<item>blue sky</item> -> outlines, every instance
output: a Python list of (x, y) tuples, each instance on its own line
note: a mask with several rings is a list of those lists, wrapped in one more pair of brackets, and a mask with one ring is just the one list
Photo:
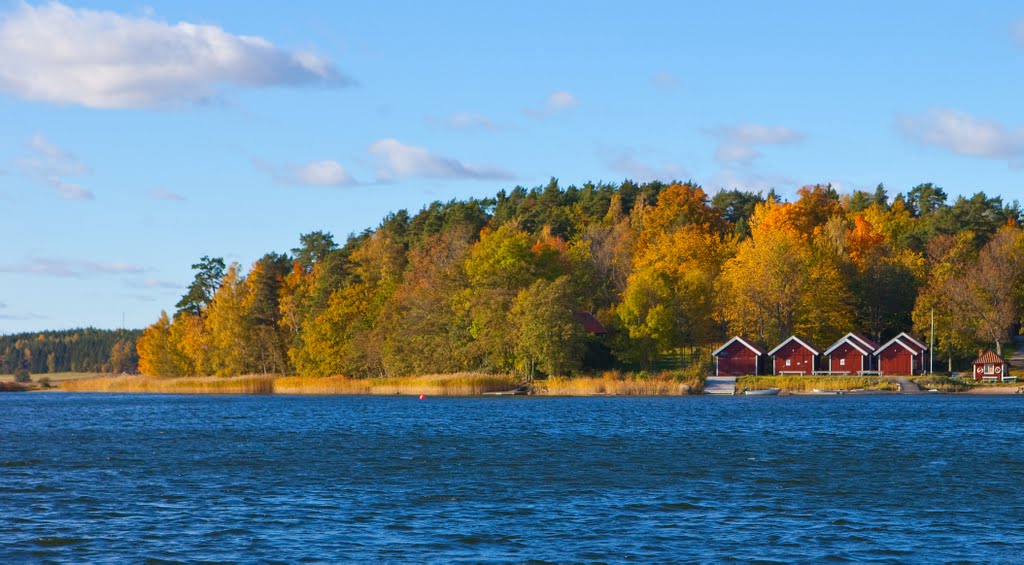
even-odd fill
[(142, 328), (175, 303), (192, 277), (189, 266), (205, 254), (248, 265), (264, 253), (294, 248), (301, 233), (327, 229), (339, 238), (375, 225), (388, 212), (456, 198), (491, 196), (500, 189), (544, 184), (554, 176), (564, 185), (596, 181), (693, 179), (712, 194), (723, 188), (774, 189), (789, 197), (803, 184), (831, 182), (843, 192), (885, 184), (892, 194), (930, 180), (954, 196), (982, 190), (1010, 201), (1024, 196), (1024, 7), (1014, 2), (830, 2), (302, 2), (277, 3), (145, 2), (24, 3), (0, 0), (0, 231), (6, 251), (0, 258), (0, 333), (84, 326)]

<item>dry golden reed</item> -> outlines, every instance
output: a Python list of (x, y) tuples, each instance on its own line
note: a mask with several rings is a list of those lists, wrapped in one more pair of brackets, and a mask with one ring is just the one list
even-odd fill
[(670, 372), (656, 374), (651, 376), (624, 374), (617, 371), (608, 371), (597, 377), (551, 377), (536, 384), (538, 394), (557, 396), (619, 395), (624, 396), (668, 396), (700, 393), (703, 389), (703, 380), (698, 378), (681, 378), (679, 374)]
[(274, 392), (280, 394), (365, 395), (418, 395), (422, 394), (434, 396), (474, 396), (489, 392), (507, 391), (516, 388), (518, 381), (513, 375), (493, 375), (478, 373), (455, 373), (457, 374), (355, 379), (344, 377), (279, 377), (274, 382)]
[(160, 378), (137, 376), (124, 376), (77, 380), (59, 383), (60, 390), (70, 392), (148, 393), (161, 394), (268, 394), (273, 393), (273, 376), (257, 375), (247, 375), (236, 377), (200, 377)]
[(514, 389), (518, 383), (514, 377), (507, 375), (492, 375), (473, 373), (461, 373), (448, 375), (430, 375), (410, 377), (355, 379), (344, 377), (284, 377), (269, 375), (249, 375), (237, 377), (201, 377), (159, 378), (139, 376), (108, 377), (71, 381), (60, 383), (60, 390), (70, 392), (143, 393), (168, 394), (274, 394), (341, 395), (396, 395), (471, 396), (491, 392)]
[(747, 376), (737, 379), (736, 388), (739, 392), (745, 389), (754, 390), (760, 390), (777, 388), (787, 392), (804, 392), (840, 390), (846, 391), (853, 390), (869, 390), (892, 391), (900, 390), (898, 384), (886, 378), (874, 376), (796, 376)]

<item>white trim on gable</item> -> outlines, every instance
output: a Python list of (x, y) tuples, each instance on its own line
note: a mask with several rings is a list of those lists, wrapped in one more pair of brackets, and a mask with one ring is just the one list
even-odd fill
[(876, 356), (880, 356), (880, 354), (892, 344), (894, 343), (898, 344), (905, 349), (911, 352), (913, 356), (917, 356), (921, 351), (917, 350), (906, 343), (900, 339), (902, 334), (893, 338), (888, 342), (881, 346), (879, 348), (875, 353)]
[(927, 350), (929, 348), (925, 344), (921, 342), (909, 334), (905, 332), (901, 332), (897, 337), (903, 337), (919, 347), (919, 348), (923, 350)]
[(735, 336), (727, 342), (722, 346), (713, 352), (712, 355), (717, 357), (719, 353), (723, 351), (730, 346), (733, 342), (737, 342), (737, 341), (752, 351), (758, 356), (765, 354), (749, 343), (738, 336)]
[(871, 351), (866, 351), (867, 348), (861, 348), (865, 345), (851, 333), (845, 336), (831, 346), (829, 349), (825, 350), (824, 355), (829, 355), (836, 349), (845, 343), (847, 343), (858, 351), (864, 355), (870, 355)]
[(805, 348), (809, 350), (815, 355), (821, 355), (821, 352), (812, 347), (795, 336), (791, 336), (784, 341), (775, 348), (767, 353), (769, 355), (773, 355), (791, 341), (795, 341), (801, 345)]

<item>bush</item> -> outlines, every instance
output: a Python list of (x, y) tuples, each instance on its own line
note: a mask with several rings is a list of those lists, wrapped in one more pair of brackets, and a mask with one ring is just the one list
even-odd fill
[(14, 371), (14, 378), (15, 382), (20, 383), (31, 383), (31, 376), (28, 370), (23, 368), (20, 368)]
[(38, 384), (43, 388), (50, 388), (51, 386), (51, 382), (49, 378), (47, 377), (43, 377), (37, 380)]

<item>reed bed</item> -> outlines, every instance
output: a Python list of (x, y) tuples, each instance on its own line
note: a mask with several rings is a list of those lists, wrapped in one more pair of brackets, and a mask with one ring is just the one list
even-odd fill
[(59, 390), (70, 392), (143, 393), (164, 394), (253, 394), (336, 395), (397, 395), (472, 396), (490, 392), (510, 390), (517, 386), (516, 378), (508, 375), (491, 375), (475, 373), (387, 378), (355, 379), (344, 377), (284, 377), (269, 375), (250, 375), (235, 377), (200, 377), (160, 378), (137, 376), (106, 377), (62, 382)]
[(517, 379), (510, 375), (494, 375), (479, 373), (455, 373), (457, 374), (357, 379), (345, 377), (280, 377), (274, 380), (274, 392), (278, 394), (342, 395), (418, 395), (422, 394), (434, 396), (475, 396), (490, 392), (514, 390), (519, 384)]
[(899, 390), (898, 384), (884, 377), (870, 376), (785, 376), (745, 376), (737, 379), (736, 387), (739, 392), (745, 389), (752, 390), (760, 390), (777, 388), (787, 392), (812, 392), (816, 390), (862, 390), (895, 391)]
[(60, 390), (68, 392), (146, 393), (159, 394), (270, 394), (274, 392), (273, 382), (275, 377), (264, 375), (246, 375), (237, 377), (200, 377), (160, 378), (136, 376), (103, 377), (99, 378), (68, 381), (59, 383)]
[(0, 381), (0, 392), (23, 392), (28, 390), (28, 387), (20, 383), (9, 381)]
[(596, 377), (552, 377), (536, 383), (536, 393), (551, 396), (580, 396), (603, 395), (640, 396), (670, 396), (692, 394), (700, 394), (703, 390), (703, 379), (698, 376), (687, 377), (677, 372), (666, 372), (648, 376), (644, 373), (638, 374), (624, 374), (613, 370)]

